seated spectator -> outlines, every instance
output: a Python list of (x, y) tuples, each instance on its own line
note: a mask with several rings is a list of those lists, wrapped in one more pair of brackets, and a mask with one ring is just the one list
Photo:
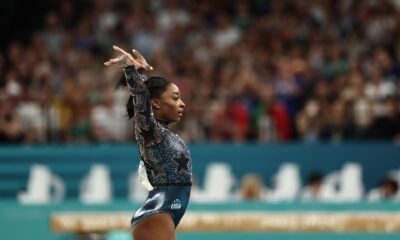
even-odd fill
[(368, 194), (368, 200), (373, 202), (377, 201), (388, 200), (400, 200), (398, 192), (398, 187), (399, 189), (398, 183), (394, 180), (390, 178), (385, 178), (380, 183), (378, 188), (371, 190)]
[(241, 186), (238, 193), (239, 195), (239, 199), (242, 200), (265, 200), (266, 198), (266, 189), (261, 178), (258, 175), (250, 173), (251, 174), (247, 174), (242, 178), (241, 182)]
[(321, 189), (323, 181), (323, 176), (316, 172), (314, 172), (309, 175), (308, 180), (308, 185), (306, 186), (301, 194), (300, 199), (303, 201), (316, 201), (321, 200)]

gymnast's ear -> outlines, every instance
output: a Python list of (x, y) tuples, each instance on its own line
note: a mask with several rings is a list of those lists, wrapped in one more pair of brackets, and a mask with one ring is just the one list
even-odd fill
[(153, 97), (150, 101), (153, 109), (159, 109), (161, 108), (160, 101), (158, 99), (154, 98)]

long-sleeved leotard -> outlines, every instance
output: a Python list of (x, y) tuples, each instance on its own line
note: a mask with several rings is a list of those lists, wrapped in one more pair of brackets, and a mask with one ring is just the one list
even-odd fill
[(139, 145), (139, 149), (141, 157), (146, 167), (147, 176), (152, 186), (187, 186), (192, 184), (192, 162), (189, 150), (181, 138), (176, 134), (169, 130), (167, 124), (155, 119), (152, 110), (150, 102), (150, 94), (144, 82), (147, 78), (142, 69), (137, 70), (133, 67), (125, 67), (124, 71), (127, 84), (133, 96), (134, 107), (135, 131), (136, 139)]

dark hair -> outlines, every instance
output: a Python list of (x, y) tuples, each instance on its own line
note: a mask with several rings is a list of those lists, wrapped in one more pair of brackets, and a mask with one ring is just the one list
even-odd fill
[(390, 178), (387, 177), (382, 180), (380, 185), (382, 186), (386, 186), (385, 185), (391, 188), (395, 194), (397, 192), (399, 187), (397, 182), (394, 180)]
[(308, 184), (313, 184), (322, 182), (323, 178), (322, 174), (321, 174), (317, 172), (311, 172), (308, 177)]
[[(172, 83), (171, 81), (163, 77), (155, 76), (148, 78), (148, 80), (144, 82), (150, 94), (150, 98), (159, 98), (166, 89), (167, 89), (168, 85)], [(126, 104), (127, 114), (129, 119), (132, 119), (134, 115), (134, 111), (133, 96), (131, 95), (128, 100)], [(125, 86), (127, 85), (126, 80), (124, 75), (122, 75), (116, 86), (116, 89), (121, 86)]]

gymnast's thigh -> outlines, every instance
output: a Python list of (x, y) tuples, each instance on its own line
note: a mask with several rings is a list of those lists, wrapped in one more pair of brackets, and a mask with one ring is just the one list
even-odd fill
[(147, 217), (135, 226), (133, 230), (133, 240), (153, 240), (155, 239), (160, 240), (176, 240), (175, 231), (175, 226), (172, 217), (169, 213), (158, 213)]

